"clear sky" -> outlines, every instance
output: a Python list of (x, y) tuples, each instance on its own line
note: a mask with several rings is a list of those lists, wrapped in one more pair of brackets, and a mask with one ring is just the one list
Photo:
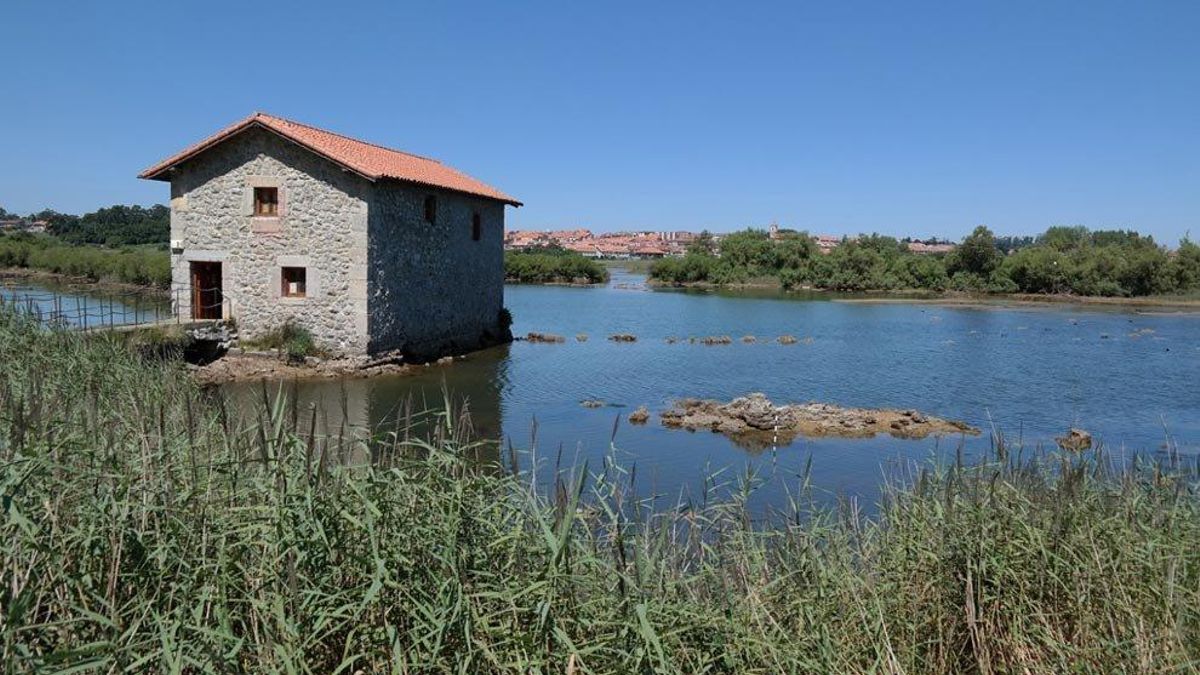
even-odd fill
[(166, 202), (167, 186), (135, 179), (137, 171), (257, 109), (443, 160), (516, 196), (528, 205), (509, 213), (510, 228), (727, 229), (771, 223), (834, 234), (863, 232), (960, 238), (982, 222), (1000, 233), (1033, 234), (1053, 224), (1138, 228), (1169, 244), (1200, 227), (1200, 2), (1007, 0), (1003, 2), (456, 2), (89, 2), (5, 0), (0, 5), (0, 206), (24, 213), (47, 207), (77, 213), (116, 203)]

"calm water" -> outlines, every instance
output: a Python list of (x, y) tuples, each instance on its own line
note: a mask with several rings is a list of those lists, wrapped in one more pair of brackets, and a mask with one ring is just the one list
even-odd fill
[[(985, 450), (988, 438), (905, 441), (884, 437), (864, 440), (803, 439), (781, 448), (744, 448), (719, 435), (661, 428), (656, 415), (678, 397), (730, 398), (760, 390), (778, 402), (826, 401), (849, 406), (912, 408), (1001, 430), (1010, 440), (1048, 444), (1071, 425), (1087, 428), (1111, 451), (1161, 453), (1168, 436), (1185, 455), (1200, 453), (1200, 316), (1069, 307), (961, 308), (914, 304), (866, 304), (772, 296), (758, 297), (646, 290), (643, 277), (617, 272), (607, 288), (509, 286), (505, 292), (518, 336), (535, 330), (565, 335), (566, 344), (517, 343), (412, 376), (301, 384), (300, 397), (343, 410), (351, 425), (387, 426), (399, 402), (410, 396), (440, 403), (443, 386), (470, 406), (478, 432), (507, 439), (528, 450), (536, 422), (538, 455), (552, 462), (561, 447), (564, 463), (599, 467), (609, 454), (637, 469), (640, 492), (677, 496), (681, 490), (697, 490), (704, 472), (724, 468), (728, 479), (749, 468), (774, 477), (755, 499), (777, 503), (810, 459), (813, 482), (824, 495), (856, 495), (869, 505), (885, 473), (937, 456), (951, 456), (961, 441), (969, 455)], [(736, 343), (716, 347), (686, 343), (686, 337), (730, 334)], [(640, 404), (653, 411), (651, 424), (631, 427), (624, 417)], [(638, 336), (636, 343), (613, 343), (605, 338), (620, 331)], [(607, 406), (592, 410), (579, 405), (583, 399), (602, 399)], [(802, 340), (787, 347), (773, 341), (783, 333)], [(742, 335), (758, 336), (757, 344), (741, 344)], [(668, 345), (667, 336), (684, 339)]]
[(0, 281), (0, 303), (10, 304), (46, 323), (88, 328), (148, 322), (170, 317), (170, 306), (167, 301), (135, 292), (113, 293), (80, 291), (77, 287), (59, 287), (11, 281)]

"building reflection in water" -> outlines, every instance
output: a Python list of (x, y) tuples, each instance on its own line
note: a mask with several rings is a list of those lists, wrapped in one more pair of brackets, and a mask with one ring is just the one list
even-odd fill
[(399, 447), (417, 451), (421, 440), (449, 437), (475, 442), (471, 450), (482, 465), (495, 466), (499, 459), (499, 440), (502, 436), (502, 391), (507, 381), (508, 345), (476, 353), (451, 365), (422, 367), (415, 373), (364, 378), (319, 379), (281, 382), (238, 382), (221, 386), (228, 407), (242, 423), (259, 423), (265, 400), (275, 405), (281, 393), (287, 403), (283, 413), (301, 438), (314, 437), (316, 444), (345, 464), (359, 464), (384, 460), (400, 440)]

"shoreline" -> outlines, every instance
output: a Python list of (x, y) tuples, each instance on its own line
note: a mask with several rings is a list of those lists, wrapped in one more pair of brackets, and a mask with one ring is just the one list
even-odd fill
[(260, 380), (275, 381), (312, 381), (342, 379), (361, 379), (384, 375), (404, 375), (413, 373), (423, 366), (430, 367), (435, 364), (416, 364), (381, 361), (374, 363), (365, 363), (351, 359), (321, 359), (307, 356), (302, 362), (291, 362), (276, 350), (253, 351), (236, 348), (203, 365), (188, 364), (187, 369), (190, 376), (201, 386), (208, 386)]
[(165, 300), (169, 299), (169, 291), (163, 288), (108, 280), (93, 280), (89, 278), (58, 273), (35, 268), (8, 267), (0, 269), (0, 282), (12, 279), (19, 280), (28, 280), (61, 286), (70, 291), (85, 290), (110, 291), (118, 291), (156, 297)]
[(968, 307), (1023, 306), (1047, 306), (1070, 305), (1097, 307), (1126, 308), (1172, 308), (1191, 313), (1200, 312), (1200, 299), (1190, 298), (1175, 298), (1158, 296), (1122, 297), (1022, 294), (1006, 294), (986, 295), (945, 293), (927, 297), (887, 297), (831, 298), (832, 301), (853, 304), (919, 304)]
[(810, 287), (784, 290), (779, 283), (755, 282), (736, 284), (716, 284), (705, 282), (671, 283), (647, 278), (646, 287), (656, 290), (746, 291), (775, 291), (784, 296), (793, 296), (804, 293), (829, 295), (829, 301), (856, 304), (920, 304), (958, 306), (1014, 306), (1069, 305), (1145, 308), (1163, 307), (1200, 312), (1200, 297), (1143, 296), (1131, 297), (1103, 296), (1080, 296), (1064, 294), (1043, 294), (1011, 293), (995, 294), (908, 289), (866, 291), (840, 291)]
[[(1142, 296), (1130, 297), (1011, 293), (995, 294), (907, 289), (868, 291), (840, 291), (810, 287), (786, 290), (776, 281), (756, 281), (734, 284), (716, 284), (708, 282), (664, 282), (646, 277), (645, 287), (652, 290), (740, 291), (772, 291), (784, 296), (794, 296), (801, 293), (828, 295), (830, 301), (854, 304), (909, 304), (971, 307), (1071, 305), (1120, 308), (1166, 308), (1189, 313), (1200, 313), (1200, 297)], [(33, 268), (8, 268), (0, 268), (0, 282), (11, 280), (24, 280), (61, 286), (65, 291), (113, 291), (137, 294), (165, 300), (169, 298), (169, 290), (156, 287), (106, 280), (95, 280)], [(571, 281), (523, 282), (505, 280), (505, 286), (543, 286), (577, 288), (602, 288), (611, 280), (593, 283)], [(840, 293), (850, 297), (837, 297)]]

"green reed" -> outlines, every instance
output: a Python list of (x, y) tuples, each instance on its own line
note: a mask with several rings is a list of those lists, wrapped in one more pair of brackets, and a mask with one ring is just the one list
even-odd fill
[(1116, 470), (1102, 458), (1021, 457), (1001, 444), (989, 462), (935, 466), (888, 487), (876, 516), (819, 507), (801, 484), (788, 508), (765, 523), (753, 521), (746, 502), (757, 479), (712, 477), (705, 495), (664, 508), (636, 498), (630, 474), (614, 463), (559, 473), (553, 489), (538, 493), (528, 459), (481, 465), (479, 458), (498, 455), (495, 443), (471, 441), (468, 416), (450, 411), (408, 415), (367, 442), (318, 423), (319, 411), (302, 409), (264, 387), (261, 403), (236, 409), (221, 395), (196, 388), (180, 363), (145, 360), (115, 340), (40, 331), (11, 316), (0, 316), (0, 660), (7, 672), (736, 672), (1132, 672), (1196, 670), (1200, 656), (1200, 509), (1194, 468), (1182, 461)]

